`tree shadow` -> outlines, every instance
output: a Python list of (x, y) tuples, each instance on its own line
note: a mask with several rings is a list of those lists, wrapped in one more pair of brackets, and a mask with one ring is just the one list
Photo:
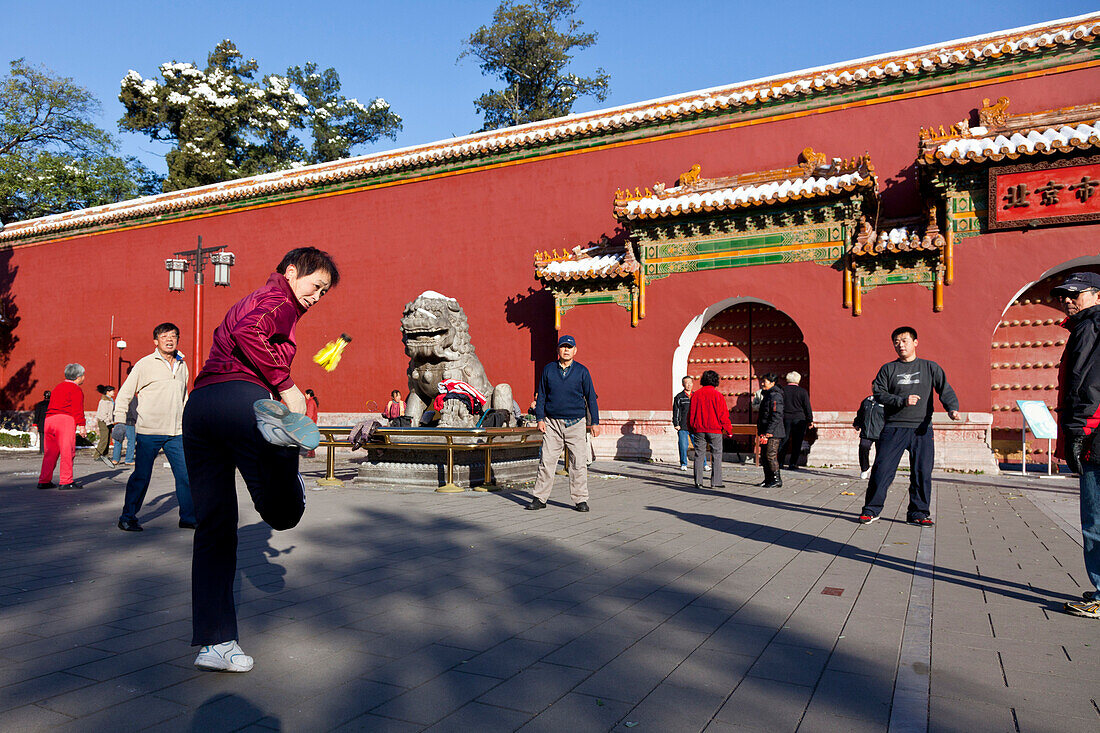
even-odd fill
[(13, 350), (19, 341), (17, 329), (20, 322), (19, 311), (11, 289), (19, 267), (12, 265), (13, 251), (9, 248), (0, 251), (0, 374), (4, 374), (4, 383), (0, 390), (0, 410), (17, 410), (38, 383), (32, 376), (35, 360), (30, 361), (9, 375), (8, 370)]

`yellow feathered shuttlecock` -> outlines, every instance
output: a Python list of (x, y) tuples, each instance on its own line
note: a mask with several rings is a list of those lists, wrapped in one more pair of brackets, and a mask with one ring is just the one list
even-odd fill
[(313, 361), (321, 366), (327, 371), (333, 371), (339, 363), (342, 353), (352, 338), (344, 332), (337, 340), (328, 343), (313, 357)]

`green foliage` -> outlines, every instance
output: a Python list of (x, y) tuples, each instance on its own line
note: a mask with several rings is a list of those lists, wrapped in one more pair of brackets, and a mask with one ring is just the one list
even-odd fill
[(0, 447), (15, 448), (26, 448), (30, 446), (30, 435), (27, 433), (21, 433), (15, 434), (4, 432), (0, 432)]
[(495, 11), (492, 25), (479, 27), (465, 42), (466, 48), (458, 59), (471, 55), (479, 59), (483, 73), (500, 79), (506, 86), (500, 90), (492, 89), (475, 100), (475, 107), (484, 117), (483, 131), (567, 115), (578, 98), (591, 95), (599, 101), (605, 100), (609, 91), (609, 75), (600, 67), (594, 76), (580, 77), (566, 71), (576, 49), (585, 49), (595, 44), (599, 34), (579, 32), (584, 23), (574, 17), (577, 9), (575, 0), (533, 0), (529, 3), (517, 3), (513, 0), (504, 0)]
[(22, 58), (10, 62), (10, 74), (0, 79), (0, 221), (19, 220), (114, 202), (159, 190), (159, 179), (135, 159), (115, 157), (116, 143), (110, 135), (89, 121), (100, 111), (98, 100), (72, 80), (29, 65)]
[[(318, 74), (316, 63), (289, 69), (286, 76), (268, 75), (255, 79), (259, 66), (255, 59), (245, 60), (231, 40), (223, 40), (208, 57), (205, 71), (190, 63), (163, 63), (159, 68), (161, 80), (143, 79), (137, 71), (130, 71), (122, 81), (120, 99), (127, 111), (119, 121), (120, 129), (144, 133), (152, 139), (174, 143), (175, 147), (167, 156), (169, 174), (163, 185), (166, 191), (220, 182), (349, 156), (352, 147), (384, 136), (394, 138), (402, 123), (384, 100), (376, 99), (366, 106), (340, 95), (339, 75), (332, 68)], [(309, 129), (314, 136), (312, 150), (307, 152), (295, 131)]]

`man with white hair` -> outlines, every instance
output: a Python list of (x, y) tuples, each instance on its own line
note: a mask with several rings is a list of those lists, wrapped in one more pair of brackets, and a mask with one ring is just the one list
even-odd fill
[(808, 391), (800, 385), (802, 375), (795, 370), (785, 374), (787, 383), (783, 388), (784, 398), (784, 423), (786, 436), (780, 446), (778, 459), (781, 466), (784, 461), (785, 451), (789, 451), (788, 470), (797, 470), (802, 448), (803, 440), (807, 430), (813, 426), (813, 415)]

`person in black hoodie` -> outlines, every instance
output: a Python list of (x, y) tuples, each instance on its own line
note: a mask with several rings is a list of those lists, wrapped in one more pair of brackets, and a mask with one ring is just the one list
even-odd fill
[(785, 456), (789, 470), (797, 470), (805, 434), (813, 425), (813, 415), (808, 391), (800, 385), (802, 375), (795, 370), (786, 374), (787, 383), (782, 389), (784, 397), (784, 429), (786, 434), (779, 448), (779, 462), (783, 464)]
[(907, 522), (923, 527), (935, 524), (928, 514), (931, 497), (931, 473), (934, 462), (934, 444), (931, 423), (933, 408), (931, 394), (934, 389), (951, 420), (960, 420), (958, 400), (953, 389), (948, 383), (943, 369), (935, 362), (917, 358), (917, 332), (910, 325), (894, 329), (891, 336), (898, 359), (882, 366), (872, 383), (872, 395), (885, 406), (885, 422), (877, 444), (876, 454), (859, 523), (868, 524), (877, 519), (883, 508), (888, 489), (895, 476), (902, 455), (907, 449), (910, 455), (910, 480)]
[(685, 376), (681, 381), (683, 390), (674, 396), (672, 415), (672, 422), (678, 434), (678, 443), (680, 466), (681, 471), (688, 471), (687, 453), (690, 442), (690, 428), (688, 423), (693, 385), (693, 377)]
[(769, 373), (759, 377), (762, 390), (762, 398), (758, 409), (757, 424), (759, 440), (762, 447), (761, 461), (765, 477), (760, 486), (767, 488), (778, 488), (782, 486), (778, 455), (779, 448), (785, 435), (784, 418), (784, 393), (777, 385), (778, 375), (774, 373)]
[(1059, 415), (1064, 459), (1080, 477), (1080, 508), (1085, 570), (1094, 589), (1084, 592), (1084, 600), (1065, 603), (1064, 610), (1069, 614), (1090, 618), (1100, 618), (1100, 447), (1095, 443), (1100, 421), (1100, 275), (1088, 271), (1071, 275), (1050, 293), (1061, 304), (1067, 315), (1063, 324), (1070, 332), (1062, 358), (1059, 379)]

